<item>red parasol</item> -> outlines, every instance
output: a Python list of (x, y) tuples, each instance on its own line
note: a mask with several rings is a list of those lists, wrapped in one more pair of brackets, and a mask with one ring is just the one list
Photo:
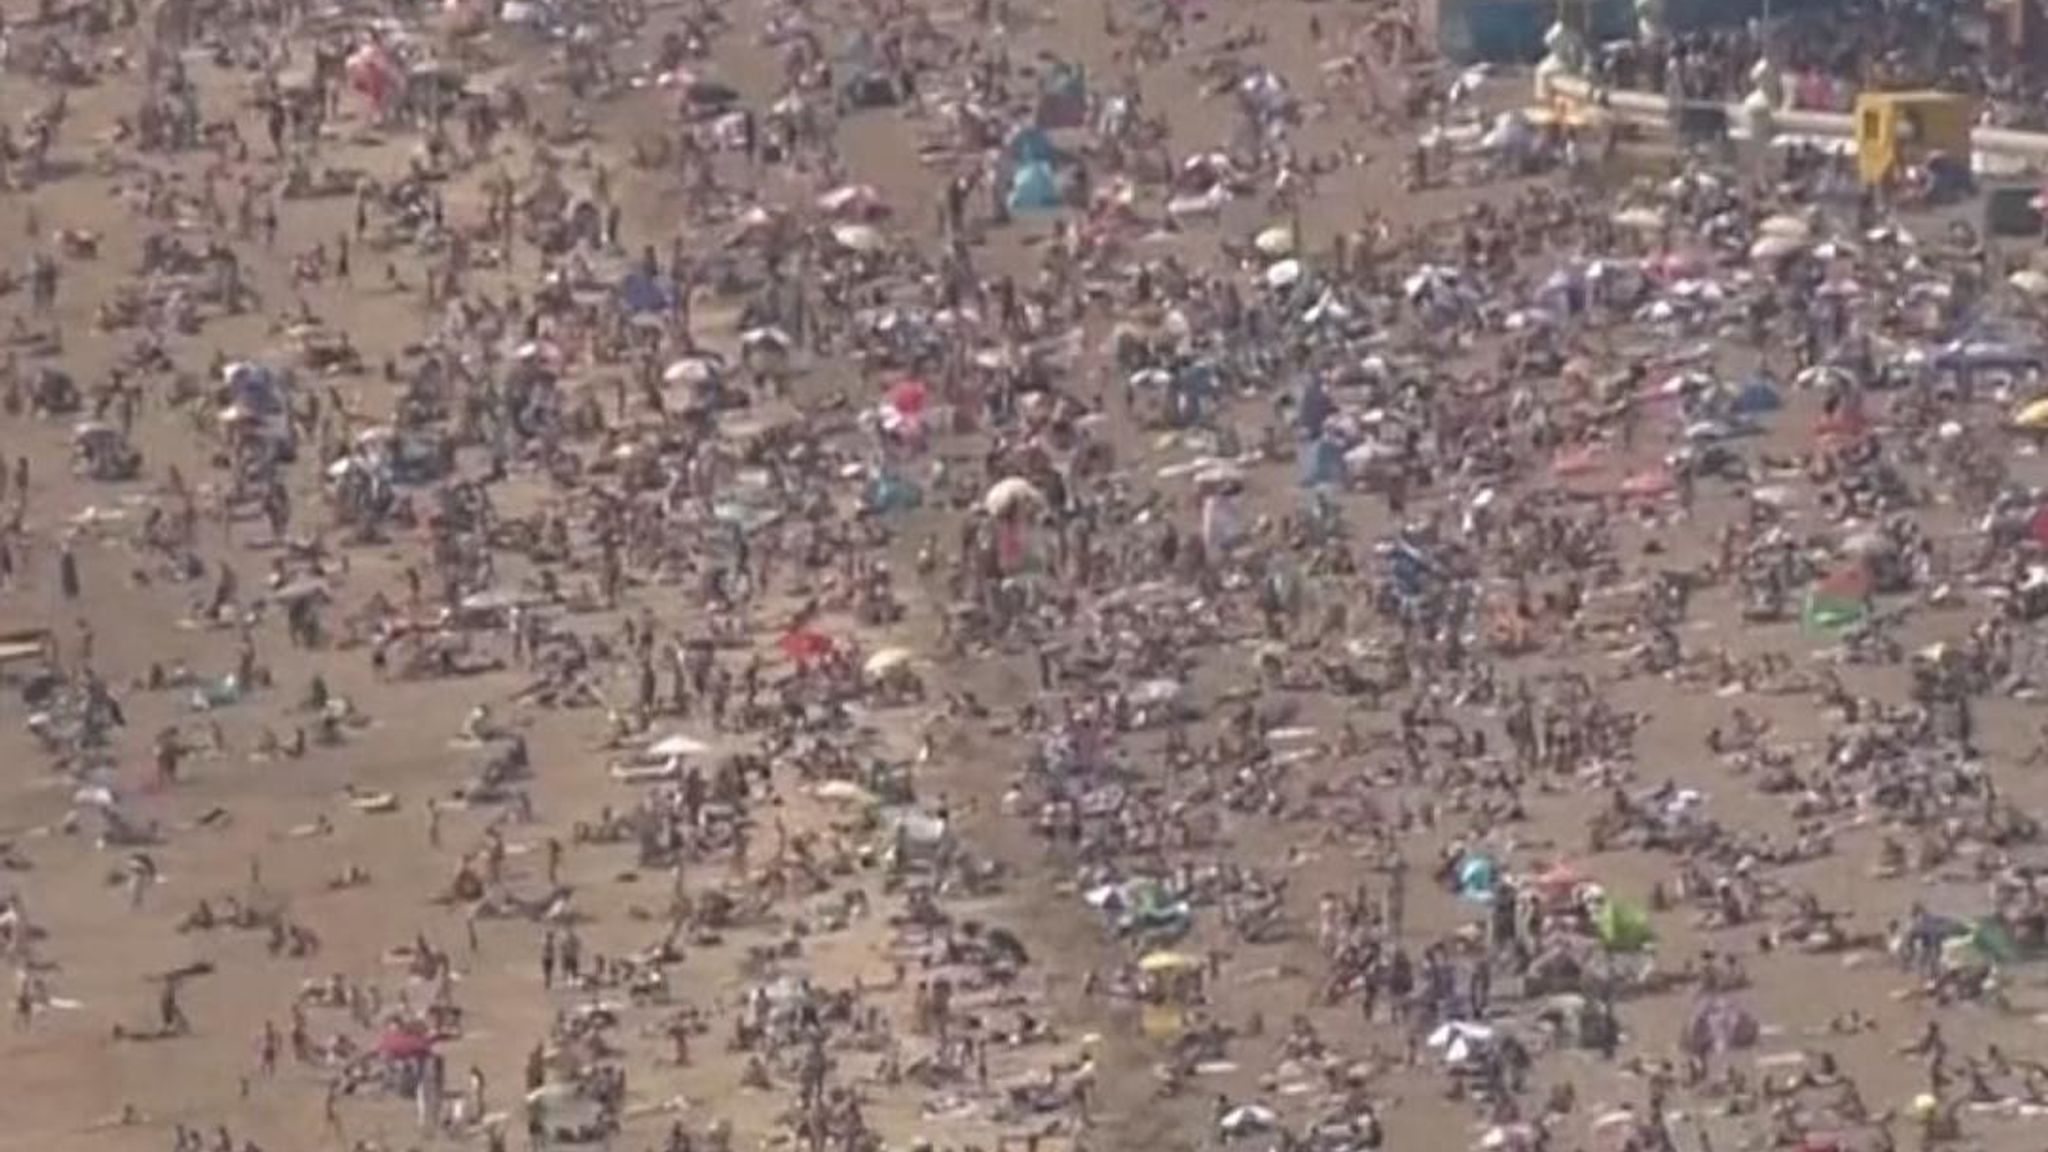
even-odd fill
[(434, 1038), (428, 1035), (399, 1028), (394, 1028), (385, 1032), (378, 1041), (376, 1052), (380, 1057), (397, 1060), (419, 1059), (431, 1054), (435, 1042)]
[(1619, 486), (1619, 491), (1622, 495), (1643, 498), (1657, 498), (1668, 494), (1675, 489), (1675, 480), (1667, 468), (1654, 468), (1626, 477)]
[(785, 656), (799, 665), (805, 665), (823, 658), (834, 651), (834, 643), (829, 637), (808, 628), (797, 628), (785, 633), (778, 642), (778, 646)]
[(887, 399), (889, 406), (905, 417), (915, 417), (923, 412), (929, 399), (929, 389), (925, 382), (916, 378), (904, 378), (890, 388)]

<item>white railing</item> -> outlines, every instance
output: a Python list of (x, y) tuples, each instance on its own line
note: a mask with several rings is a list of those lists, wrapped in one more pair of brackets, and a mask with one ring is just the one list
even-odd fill
[[(1539, 100), (1562, 99), (1573, 103), (1598, 105), (1625, 122), (1650, 127), (1668, 127), (1671, 121), (1671, 101), (1660, 95), (1636, 91), (1598, 88), (1581, 77), (1552, 76), (1539, 80)], [(1984, 159), (2048, 166), (2048, 133), (1979, 126), (1972, 134), (1974, 160), (1980, 168)], [(1854, 120), (1849, 114), (1797, 109), (1774, 109), (1770, 118), (1773, 133), (1845, 139), (1854, 139)], [(1724, 105), (1732, 136), (1746, 137), (1748, 117), (1738, 103)]]

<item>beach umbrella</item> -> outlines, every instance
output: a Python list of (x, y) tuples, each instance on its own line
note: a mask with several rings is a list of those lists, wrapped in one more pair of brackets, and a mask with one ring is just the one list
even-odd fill
[(1601, 467), (1603, 453), (1598, 445), (1590, 444), (1561, 451), (1553, 460), (1552, 471), (1557, 477), (1566, 478), (1585, 476), (1597, 471)]
[(1258, 233), (1253, 240), (1253, 246), (1261, 255), (1277, 259), (1293, 255), (1296, 247), (1296, 237), (1291, 225), (1282, 224), (1269, 227)]
[(1271, 1108), (1256, 1104), (1245, 1104), (1228, 1110), (1218, 1121), (1218, 1129), (1227, 1136), (1270, 1130), (1277, 1120), (1277, 1114)]
[(1431, 1049), (1441, 1051), (1446, 1063), (1456, 1065), (1465, 1063), (1494, 1042), (1497, 1033), (1491, 1026), (1452, 1020), (1440, 1026), (1425, 1039)]
[(1044, 503), (1044, 495), (1026, 479), (1012, 476), (996, 482), (985, 494), (982, 501), (984, 509), (990, 516), (1003, 516), (1023, 505), (1042, 507)]
[(850, 184), (837, 187), (819, 196), (817, 202), (818, 209), (828, 215), (851, 218), (863, 217), (874, 214), (884, 207), (881, 197), (872, 186), (864, 184)]
[(1774, 236), (1803, 242), (1811, 237), (1811, 229), (1807, 222), (1795, 216), (1781, 213), (1766, 218), (1759, 225), (1757, 231), (1760, 236)]
[(911, 649), (903, 647), (886, 647), (870, 655), (864, 663), (863, 670), (868, 677), (881, 677), (908, 666), (916, 659)]
[(810, 628), (795, 628), (783, 634), (777, 642), (779, 650), (789, 659), (800, 665), (807, 665), (825, 657), (834, 651), (835, 646), (831, 638)]
[(688, 735), (678, 733), (665, 736), (649, 745), (646, 749), (648, 755), (661, 758), (699, 756), (710, 753), (713, 749), (711, 745)]
[(1809, 627), (1832, 630), (1852, 626), (1866, 617), (1870, 609), (1871, 584), (1867, 571), (1861, 561), (1855, 561), (1844, 565), (1809, 589), (1803, 609), (1803, 619)]
[(1562, 904), (1569, 900), (1581, 885), (1586, 882), (1586, 877), (1567, 863), (1559, 862), (1532, 878), (1530, 882), (1533, 889), (1541, 899), (1550, 904)]
[(1621, 495), (1644, 499), (1655, 499), (1669, 494), (1676, 488), (1675, 480), (1668, 468), (1657, 467), (1638, 472), (1622, 480), (1617, 490)]
[(831, 233), (833, 240), (841, 247), (856, 253), (871, 253), (879, 250), (882, 246), (882, 235), (875, 227), (863, 224), (847, 224), (834, 227)]
[(699, 386), (715, 382), (719, 375), (716, 363), (706, 356), (689, 356), (672, 361), (664, 371), (662, 379), (665, 384)]
[(380, 1057), (397, 1060), (420, 1059), (432, 1054), (435, 1039), (425, 1034), (400, 1028), (386, 1030), (379, 1039), (375, 1050)]
[(1620, 210), (1613, 217), (1613, 223), (1621, 227), (1644, 231), (1652, 231), (1664, 228), (1665, 218), (1661, 212), (1651, 208), (1638, 206)]
[(1768, 262), (1785, 259), (1803, 250), (1805, 246), (1804, 241), (1784, 236), (1766, 235), (1753, 243), (1748, 250), (1751, 261)]
[(919, 416), (926, 408), (929, 396), (928, 386), (923, 380), (912, 377), (900, 380), (889, 389), (887, 401), (889, 406), (905, 418)]
[(1142, 705), (1153, 705), (1169, 703), (1179, 699), (1184, 694), (1185, 686), (1179, 681), (1168, 678), (1156, 678), (1139, 683), (1129, 695), (1132, 702)]
[(2013, 427), (2029, 430), (2037, 430), (2048, 429), (2048, 396), (2030, 402), (2017, 410), (2012, 417)]
[(820, 800), (851, 805), (858, 807), (871, 807), (879, 803), (879, 799), (869, 790), (852, 781), (840, 779), (821, 781), (812, 790), (813, 795)]
[(1303, 264), (1297, 259), (1289, 258), (1274, 262), (1264, 272), (1263, 281), (1268, 288), (1278, 289), (1290, 287), (1302, 280), (1305, 270)]
[(2031, 297), (2039, 297), (2048, 296), (2048, 274), (2036, 269), (2026, 268), (2012, 273), (2007, 282), (2014, 288)]
[(1161, 950), (1148, 953), (1139, 960), (1138, 966), (1141, 971), (1147, 973), (1194, 970), (1200, 968), (1203, 962), (1198, 958), (1181, 952)]
[(746, 329), (741, 333), (740, 342), (743, 349), (749, 351), (787, 351), (793, 340), (787, 331), (777, 326), (762, 326)]
[(1655, 937), (1644, 910), (1638, 906), (1608, 895), (1600, 904), (1594, 918), (1595, 933), (1603, 948), (1612, 954), (1630, 954), (1646, 950)]

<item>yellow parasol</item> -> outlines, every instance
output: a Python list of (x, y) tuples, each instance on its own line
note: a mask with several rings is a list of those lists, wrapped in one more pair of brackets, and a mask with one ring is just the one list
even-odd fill
[(2048, 396), (2031, 402), (2018, 409), (2012, 418), (2012, 424), (2018, 428), (2033, 430), (2048, 429)]

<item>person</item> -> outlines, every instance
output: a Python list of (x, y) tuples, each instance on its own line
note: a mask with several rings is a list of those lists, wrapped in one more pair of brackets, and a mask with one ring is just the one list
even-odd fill
[(169, 1036), (181, 1036), (189, 1034), (192, 1030), (190, 1021), (183, 1010), (179, 998), (180, 981), (175, 977), (167, 977), (162, 982), (158, 1003), (160, 1029), (163, 1034)]

